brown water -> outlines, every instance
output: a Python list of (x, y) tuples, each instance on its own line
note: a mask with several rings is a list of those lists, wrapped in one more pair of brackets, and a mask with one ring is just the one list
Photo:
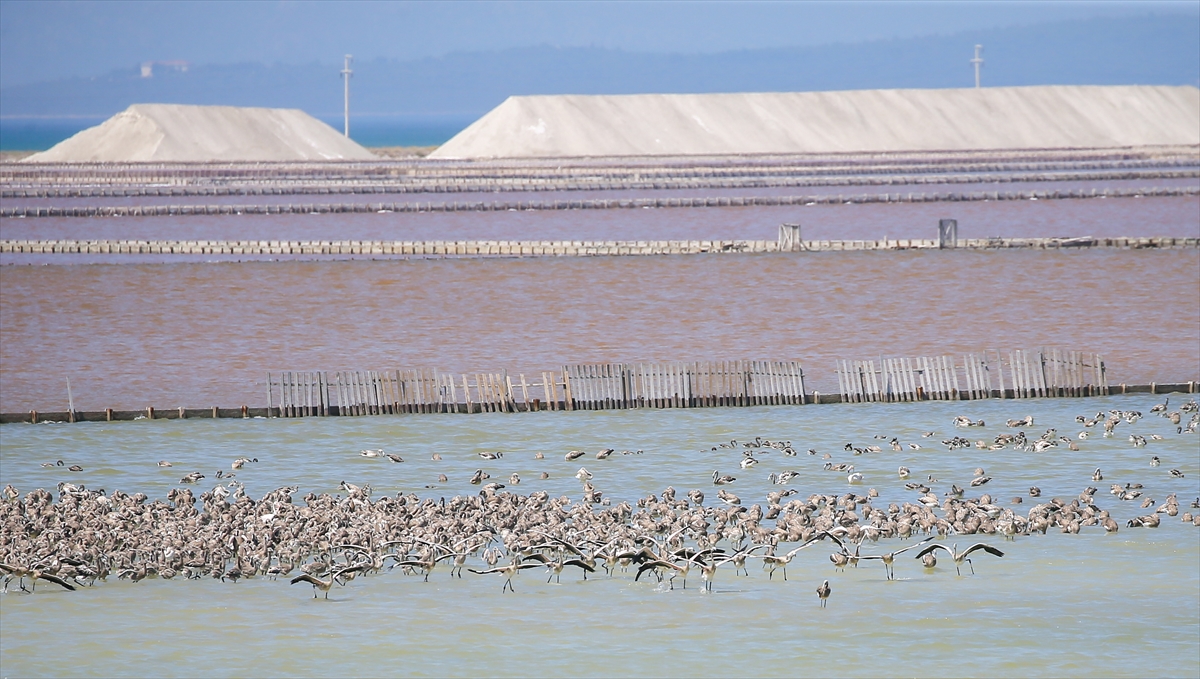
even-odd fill
[(453, 371), (502, 370), (533, 372), (570, 362), (708, 360), (758, 358), (802, 360), (812, 389), (835, 391), (834, 359), (1054, 346), (1103, 353), (1112, 383), (1190, 380), (1200, 377), (1200, 251), (978, 251), (818, 253), (795, 255), (596, 258), (61, 265), (0, 267), (0, 407), (5, 411), (66, 409), (69, 377), (77, 409), (262, 405), (266, 398), (262, 380), (267, 370), (364, 369), (427, 366)]

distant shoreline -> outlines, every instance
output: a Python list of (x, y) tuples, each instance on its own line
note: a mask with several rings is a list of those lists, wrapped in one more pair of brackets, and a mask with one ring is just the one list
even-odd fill
[[(430, 146), (399, 146), (367, 147), (369, 151), (384, 159), (423, 158), (438, 148), (437, 144)], [(0, 163), (13, 163), (18, 162), (42, 150), (0, 150)]]

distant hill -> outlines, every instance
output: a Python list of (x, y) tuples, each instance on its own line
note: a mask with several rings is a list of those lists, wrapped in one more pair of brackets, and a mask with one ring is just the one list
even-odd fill
[[(535, 47), (488, 52), (450, 54), (444, 57), (402, 62), (380, 60), (356, 63), (351, 89), (352, 115), (402, 115), (410, 118), (470, 120), (487, 112), (511, 95), (753, 92), (965, 87), (974, 84), (970, 61), (974, 43), (984, 44), (983, 86), (1059, 84), (1200, 85), (1200, 19), (1168, 15), (1112, 19), (1107, 18), (958, 33), (954, 35), (799, 48), (750, 50), (698, 55), (633, 53), (610, 49)], [(142, 78), (136, 65), (103, 77), (69, 79), (0, 89), (0, 116), (108, 116), (139, 102), (298, 108), (329, 119), (341, 114), (340, 64), (194, 65), (185, 73), (162, 68), (150, 78)]]

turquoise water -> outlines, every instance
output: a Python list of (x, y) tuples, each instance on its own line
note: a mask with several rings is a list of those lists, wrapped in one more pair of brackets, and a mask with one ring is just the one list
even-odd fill
[(103, 117), (85, 118), (72, 118), (0, 119), (0, 151), (35, 151), (45, 150), (87, 128), (98, 125), (104, 121)]
[[(363, 146), (372, 147), (399, 146), (437, 146), (448, 140), (471, 123), (473, 119), (456, 116), (443, 117), (431, 116), (351, 116), (351, 138)], [(68, 118), (0, 118), (0, 151), (18, 151), (45, 150), (81, 131), (104, 122), (105, 117), (72, 117)], [(343, 130), (343, 118), (321, 118), (336, 130)]]
[[(784, 581), (751, 566), (749, 578), (722, 569), (710, 595), (700, 590), (698, 579), (674, 590), (624, 574), (547, 584), (540, 570), (526, 571), (515, 580), (516, 593), (502, 593), (499, 577), (434, 573), (429, 582), (392, 572), (355, 580), (325, 599), (312, 600), (310, 587), (261, 578), (232, 583), (178, 580), (109, 581), (71, 593), (43, 585), (33, 594), (0, 595), (0, 662), (5, 676), (258, 675), (659, 675), (1196, 676), (1200, 671), (1200, 528), (1165, 515), (1158, 530), (1125, 528), (1125, 520), (1152, 512), (1106, 493), (1110, 483), (1138, 482), (1159, 503), (1173, 491), (1185, 513), (1200, 492), (1200, 444), (1156, 415), (1118, 426), (1116, 437), (1079, 440), (1080, 451), (948, 450), (938, 441), (956, 435), (988, 440), (1007, 429), (1002, 421), (1034, 414), (1033, 437), (1052, 427), (1073, 438), (1083, 428), (1073, 418), (1111, 409), (1148, 411), (1163, 396), (1139, 395), (1106, 398), (685, 410), (410, 416), (292, 420), (201, 420), (0, 426), (0, 482), (27, 491), (64, 481), (161, 497), (191, 470), (207, 473), (196, 492), (215, 486), (214, 472), (241, 455), (260, 459), (237, 473), (251, 497), (292, 483), (308, 491), (336, 493), (339, 480), (373, 485), (376, 497), (402, 492), (435, 498), (478, 491), (466, 479), (480, 467), (502, 483), (515, 471), (523, 482), (510, 490), (580, 497), (579, 466), (594, 472), (593, 484), (615, 503), (663, 490), (701, 488), (714, 505), (713, 469), (739, 477), (729, 488), (750, 505), (774, 489), (766, 475), (793, 468), (798, 494), (880, 491), (874, 507), (917, 499), (895, 472), (899, 464), (911, 467), (914, 478), (936, 477), (939, 496), (952, 482), (965, 487), (979, 466), (994, 480), (982, 489), (1023, 514), (1037, 501), (1027, 497), (1030, 485), (1070, 502), (1085, 486), (1097, 486), (1096, 505), (1111, 511), (1123, 528), (1113, 536), (1091, 526), (1078, 535), (973, 536), (943, 538), (962, 547), (981, 539), (1005, 551), (1003, 559), (981, 555), (960, 578), (947, 558), (930, 574), (905, 555), (896, 560), (897, 580), (888, 582), (877, 562), (835, 573), (824, 544), (798, 553)], [(739, 470), (740, 451), (711, 447), (757, 437), (792, 440), (799, 457), (770, 452), (755, 469)], [(849, 486), (844, 474), (822, 470), (824, 452), (866, 474), (863, 485)], [(645, 453), (565, 462), (562, 455), (574, 447), (592, 453), (606, 447)], [(404, 457), (403, 465), (360, 457), (357, 451), (378, 446)], [(987, 427), (955, 430), (950, 420), (960, 414), (989, 422)], [(847, 442), (859, 447), (883, 442), (885, 452), (856, 456), (842, 450)], [(834, 589), (827, 609), (820, 609), (814, 589), (826, 578)], [(890, 552), (905, 542), (864, 543), (862, 554)], [(892, 452), (876, 434), (924, 447)], [(40, 466), (59, 459), (86, 468), (78, 474)], [(1138, 449), (1127, 440), (1130, 433), (1164, 436)], [(501, 460), (480, 460), (481, 450), (504, 451)], [(1104, 482), (1090, 480), (1097, 466), (1104, 470)]]

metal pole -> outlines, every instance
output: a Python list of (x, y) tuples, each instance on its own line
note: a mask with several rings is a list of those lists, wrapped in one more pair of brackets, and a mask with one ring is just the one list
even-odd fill
[(344, 135), (349, 138), (349, 80), (353, 73), (350, 68), (350, 64), (352, 60), (352, 55), (347, 54), (344, 58), (344, 68), (341, 72), (344, 79)]
[(977, 44), (975, 47), (975, 54), (970, 63), (974, 64), (975, 80), (975, 88), (981, 88), (980, 79), (980, 68), (984, 61), (981, 56), (982, 46)]

